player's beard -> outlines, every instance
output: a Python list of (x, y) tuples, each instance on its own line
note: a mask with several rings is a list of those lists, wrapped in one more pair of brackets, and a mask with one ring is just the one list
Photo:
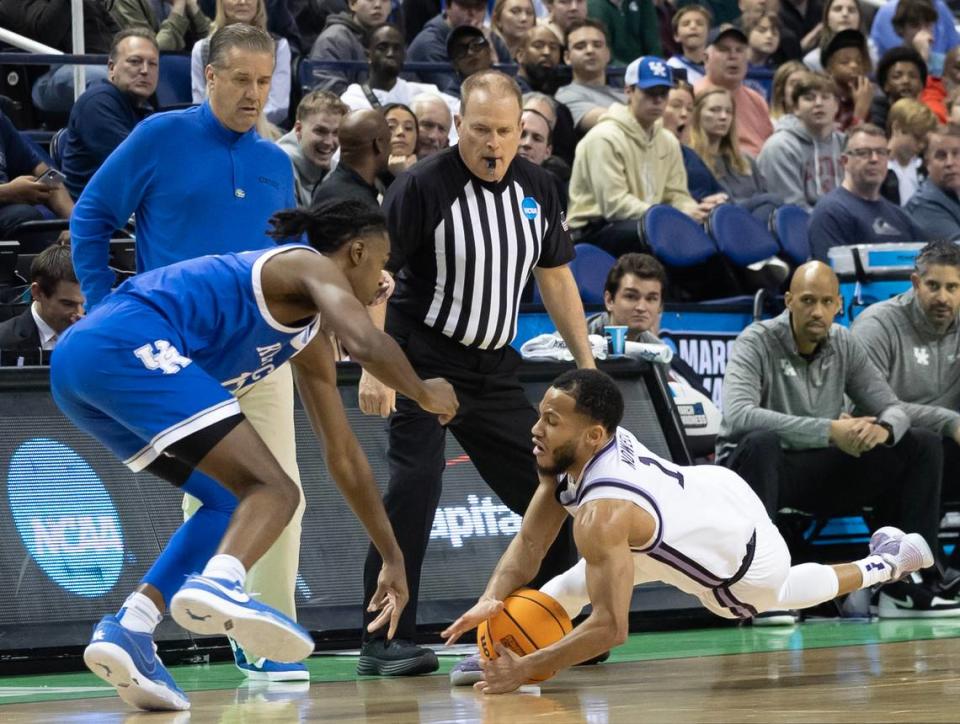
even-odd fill
[(576, 458), (575, 453), (575, 445), (572, 440), (556, 448), (553, 454), (553, 465), (545, 467), (537, 464), (539, 473), (546, 476), (556, 476), (565, 473), (574, 463)]

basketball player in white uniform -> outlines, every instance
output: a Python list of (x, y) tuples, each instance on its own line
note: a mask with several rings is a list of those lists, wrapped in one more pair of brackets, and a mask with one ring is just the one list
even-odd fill
[(479, 602), (442, 633), (448, 644), (502, 609), (502, 599), (534, 577), (544, 554), (568, 514), (574, 517), (574, 533), (582, 559), (576, 566), (542, 587), (575, 617), (588, 601), (594, 608), (589, 617), (560, 641), (522, 658), (498, 645), (499, 659), (482, 663), (484, 679), (475, 685), (486, 693), (505, 693), (536, 677), (547, 677), (560, 670), (596, 656), (625, 641), (633, 586), (661, 580), (697, 597), (710, 610), (725, 618), (749, 618), (762, 611), (807, 608), (854, 590), (897, 579), (933, 564), (932, 552), (921, 536), (887, 526), (873, 533), (868, 558), (834, 566), (808, 563), (792, 567), (788, 548), (757, 496), (737, 474), (718, 466), (679, 466), (648, 451), (630, 432), (618, 426), (623, 414), (623, 398), (611, 377), (594, 370), (576, 370), (559, 376), (540, 402), (540, 416), (532, 432), (541, 483), (527, 511), (520, 530), (500, 560)]

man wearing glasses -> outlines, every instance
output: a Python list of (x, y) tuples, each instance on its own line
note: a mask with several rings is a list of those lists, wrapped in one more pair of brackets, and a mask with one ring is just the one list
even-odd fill
[[(888, 149), (886, 135), (880, 128), (871, 124), (863, 124), (851, 128), (847, 135), (840, 161), (844, 172), (842, 185), (824, 196), (814, 208), (810, 228), (810, 236), (813, 258), (827, 263), (829, 249), (834, 246), (856, 243), (875, 243), (920, 241), (928, 239), (928, 234), (913, 221), (921, 219), (922, 214), (908, 213), (880, 195), (880, 189), (887, 172)], [(959, 169), (957, 158), (953, 158), (952, 164)], [(960, 138), (956, 138), (956, 145), (960, 150)]]
[(929, 176), (906, 206), (907, 213), (915, 220), (924, 234), (924, 239), (953, 240), (960, 238), (960, 201), (957, 196), (960, 189), (960, 127), (947, 124), (929, 134), (925, 162)]
[(449, 94), (460, 98), (460, 85), (470, 76), (492, 68), (494, 61), (494, 53), (490, 43), (484, 34), (483, 30), (471, 25), (462, 25), (453, 29), (448, 38), (447, 43), (448, 55), (457, 77), (457, 85), (447, 90)]

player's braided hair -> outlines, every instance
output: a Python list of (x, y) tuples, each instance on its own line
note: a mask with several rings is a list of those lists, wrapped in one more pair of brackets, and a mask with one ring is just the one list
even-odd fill
[(312, 247), (323, 253), (334, 252), (345, 244), (357, 238), (386, 231), (385, 218), (379, 209), (372, 209), (368, 204), (354, 200), (328, 200), (305, 209), (290, 209), (276, 213), (269, 219), (273, 229), (268, 233), (274, 239), (288, 241), (306, 234), (307, 240)]

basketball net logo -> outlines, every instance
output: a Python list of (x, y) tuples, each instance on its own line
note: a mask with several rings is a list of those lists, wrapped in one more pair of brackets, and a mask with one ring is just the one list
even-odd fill
[(174, 374), (191, 364), (192, 360), (180, 354), (178, 350), (166, 340), (157, 340), (152, 344), (147, 344), (135, 349), (134, 353), (149, 371), (159, 369), (165, 374)]

